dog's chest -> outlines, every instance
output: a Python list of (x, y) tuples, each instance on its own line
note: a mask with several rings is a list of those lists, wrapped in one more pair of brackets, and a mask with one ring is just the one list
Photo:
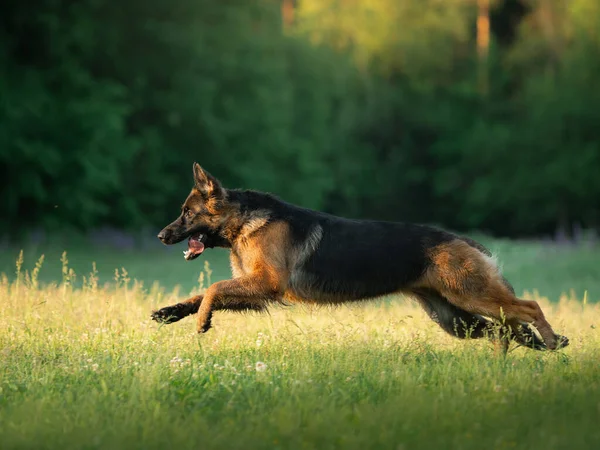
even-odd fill
[(237, 251), (232, 249), (230, 255), (230, 264), (233, 277), (236, 278), (240, 277), (248, 273), (244, 266), (244, 260)]

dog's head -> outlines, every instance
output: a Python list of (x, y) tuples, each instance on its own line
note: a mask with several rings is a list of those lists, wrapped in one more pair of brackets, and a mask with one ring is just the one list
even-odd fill
[(226, 193), (219, 181), (196, 163), (193, 164), (193, 171), (195, 184), (181, 208), (181, 214), (176, 220), (167, 226), (158, 234), (158, 238), (166, 245), (176, 244), (188, 238), (188, 250), (184, 252), (185, 260), (191, 260), (196, 258), (203, 252), (206, 247), (213, 247), (219, 245), (223, 239), (218, 234), (219, 228), (224, 219), (224, 210), (226, 198)]

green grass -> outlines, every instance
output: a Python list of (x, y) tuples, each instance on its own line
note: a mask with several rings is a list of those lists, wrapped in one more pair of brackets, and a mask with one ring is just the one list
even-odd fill
[(95, 264), (100, 278), (99, 283), (114, 282), (115, 271), (125, 268), (131, 279), (136, 279), (149, 288), (155, 282), (159, 282), (164, 288), (172, 289), (180, 285), (182, 292), (188, 292), (198, 284), (198, 278), (208, 261), (212, 272), (211, 276), (213, 281), (229, 278), (231, 274), (229, 267), (229, 253), (222, 249), (209, 249), (201, 258), (187, 263), (183, 258), (182, 252), (186, 247), (185, 243), (170, 247), (166, 247), (157, 240), (145, 249), (118, 249), (107, 246), (96, 246), (83, 239), (78, 239), (73, 242), (52, 242), (42, 245), (27, 244), (20, 247), (12, 247), (0, 253), (0, 273), (6, 273), (10, 278), (14, 278), (15, 264), (21, 249), (24, 253), (24, 269), (31, 270), (42, 253), (45, 258), (44, 267), (39, 276), (40, 282), (47, 283), (61, 279), (62, 264), (60, 260), (63, 252), (67, 252), (69, 264), (79, 276), (76, 282), (81, 282), (81, 275), (92, 271), (93, 264)]
[[(157, 251), (112, 253), (80, 248), (69, 253), (69, 266), (77, 265), (79, 287), (70, 286), (69, 269), (61, 283), (37, 284), (37, 274), (1, 279), (0, 288), (0, 449), (151, 449), (155, 448), (202, 449), (346, 449), (383, 448), (388, 449), (457, 448), (600, 449), (600, 303), (591, 302), (599, 296), (596, 259), (585, 249), (553, 255), (532, 244), (513, 246), (497, 241), (506, 271), (526, 297), (538, 299), (555, 330), (571, 338), (571, 346), (560, 352), (536, 352), (515, 347), (506, 358), (497, 358), (489, 342), (456, 340), (446, 335), (411, 302), (402, 298), (332, 309), (300, 308), (274, 309), (270, 315), (215, 313), (213, 331), (198, 337), (193, 317), (165, 327), (147, 320), (151, 309), (181, 300), (190, 290), (202, 290), (196, 282), (202, 263), (185, 263), (178, 252)], [(105, 287), (89, 274), (92, 259), (112, 278), (115, 267), (126, 266), (129, 278), (143, 278), (144, 285), (122, 279)], [(59, 251), (41, 271), (57, 272), (47, 278), (62, 279)], [(226, 258), (215, 259), (213, 279), (226, 276)], [(184, 293), (170, 290), (177, 283), (184, 284)], [(552, 293), (549, 298), (535, 294), (534, 290)], [(14, 273), (14, 260), (5, 270)], [(168, 290), (152, 284), (158, 279)], [(578, 298), (568, 292), (573, 287)]]

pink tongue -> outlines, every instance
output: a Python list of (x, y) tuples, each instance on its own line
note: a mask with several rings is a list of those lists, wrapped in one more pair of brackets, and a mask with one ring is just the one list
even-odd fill
[(197, 240), (189, 240), (188, 244), (188, 248), (194, 253), (197, 254), (202, 253), (205, 247), (203, 243)]

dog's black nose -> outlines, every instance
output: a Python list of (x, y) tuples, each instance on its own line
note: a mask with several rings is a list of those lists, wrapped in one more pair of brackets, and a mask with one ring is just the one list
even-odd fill
[(170, 236), (170, 232), (168, 230), (164, 229), (157, 235), (157, 236), (160, 241), (165, 242), (168, 237)]

